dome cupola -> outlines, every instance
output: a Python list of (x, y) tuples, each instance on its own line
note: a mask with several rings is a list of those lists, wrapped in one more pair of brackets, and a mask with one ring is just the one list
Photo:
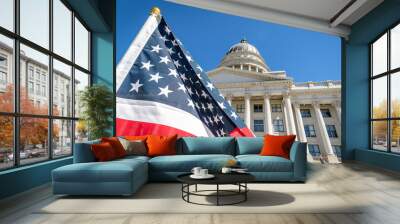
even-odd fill
[(266, 65), (265, 61), (258, 51), (256, 47), (248, 43), (247, 39), (242, 39), (240, 42), (232, 46), (226, 54), (220, 63), (219, 67), (229, 67), (235, 69), (263, 73), (270, 71), (270, 68)]

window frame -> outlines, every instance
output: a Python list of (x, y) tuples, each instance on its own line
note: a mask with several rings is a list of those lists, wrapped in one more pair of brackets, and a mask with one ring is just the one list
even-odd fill
[(336, 131), (336, 126), (332, 124), (327, 124), (326, 127), (327, 133), (330, 139), (331, 138), (338, 138), (337, 129)]
[[(400, 71), (400, 67), (395, 68), (391, 69), (391, 32), (395, 27), (400, 26), (400, 21), (397, 21), (385, 30), (368, 44), (369, 50), (369, 113), (369, 142), (370, 146), (369, 149), (375, 151), (381, 151), (394, 154), (400, 154), (399, 152), (392, 152), (392, 129), (391, 125), (392, 121), (400, 120), (400, 117), (392, 117), (391, 104), (391, 83), (392, 75), (394, 75)], [(386, 117), (384, 118), (373, 118), (373, 81), (382, 77), (386, 77), (387, 94)], [(382, 37), (385, 35), (387, 35), (387, 53), (386, 51), (387, 59), (387, 66), (385, 72), (374, 75), (373, 72), (373, 44)], [(377, 121), (386, 121), (387, 130), (386, 131), (386, 150), (374, 148), (373, 123)]]
[[(0, 116), (11, 116), (13, 120), (13, 166), (0, 168), (0, 172), (6, 170), (15, 169), (19, 167), (27, 166), (53, 160), (56, 160), (72, 156), (74, 151), (75, 135), (75, 130), (76, 122), (80, 118), (75, 116), (75, 109), (73, 106), (71, 116), (61, 116), (53, 115), (53, 58), (67, 65), (71, 66), (71, 83), (75, 83), (75, 69), (76, 69), (88, 75), (89, 81), (88, 86), (91, 86), (93, 81), (92, 74), (92, 59), (91, 55), (92, 45), (91, 39), (92, 37), (92, 31), (87, 24), (71, 6), (64, 0), (59, 0), (67, 9), (71, 11), (71, 16), (70, 20), (72, 28), (70, 33), (71, 37), (71, 59), (68, 59), (54, 52), (53, 43), (53, 24), (54, 18), (53, 9), (53, 0), (48, 0), (49, 8), (49, 45), (48, 49), (24, 37), (20, 33), (20, 0), (13, 0), (14, 19), (13, 32), (0, 26), (0, 35), (11, 38), (13, 42), (13, 62), (12, 67), (14, 83), (14, 87), (13, 112), (4, 112), (0, 111)], [(53, 143), (53, 122), (59, 120), (66, 120), (71, 121), (72, 125), (71, 140), (71, 153), (67, 155), (57, 156), (53, 156), (54, 148), (53, 144), (47, 144), (48, 156), (41, 161), (21, 164), (20, 153), (20, 118), (42, 118), (47, 119), (48, 127), (48, 132), (47, 139), (48, 143)], [(20, 48), (21, 44), (48, 56), (48, 83), (47, 88), (48, 101), (47, 101), (49, 109), (46, 115), (23, 113), (20, 110), (20, 60), (21, 56)], [(88, 70), (75, 63), (75, 18), (81, 23), (88, 32)], [(71, 87), (72, 97), (72, 105), (75, 105), (75, 88), (73, 84)], [(33, 70), (34, 80), (36, 80), (36, 70)], [(30, 79), (29, 73), (26, 74), (27, 80)]]
[[(254, 119), (253, 122), (253, 128), (254, 132), (264, 132), (264, 120), (262, 119)], [(256, 130), (256, 127), (257, 125), (257, 128), (261, 128), (258, 130)], [(258, 123), (259, 122), (261, 123)]]
[(300, 109), (301, 117), (304, 118), (310, 118), (312, 117), (311, 110), (312, 109), (305, 108), (304, 109)]
[(312, 124), (306, 124), (304, 125), (304, 129), (306, 136), (306, 137), (310, 138), (314, 138), (317, 137), (316, 134), (315, 126)]
[(271, 106), (271, 113), (279, 113), (283, 112), (282, 108), (282, 104), (276, 103), (272, 103)]
[[(285, 128), (284, 121), (283, 119), (274, 119), (273, 122), (273, 128), (274, 132), (285, 132)], [(278, 122), (277, 124), (274, 122)], [(275, 128), (276, 127), (278, 128)]]
[(260, 103), (256, 103), (254, 104), (253, 105), (253, 112), (256, 113), (263, 113), (264, 109), (263, 106), (264, 105)]

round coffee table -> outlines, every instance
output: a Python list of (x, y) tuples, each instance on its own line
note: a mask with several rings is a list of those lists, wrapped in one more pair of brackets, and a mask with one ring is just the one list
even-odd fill
[[(213, 174), (215, 177), (211, 179), (194, 179), (190, 177), (191, 173), (188, 174), (183, 174), (178, 176), (176, 179), (182, 183), (181, 192), (182, 190), (182, 199), (189, 203), (201, 205), (215, 205), (219, 206), (228, 205), (232, 205), (244, 202), (247, 200), (247, 193), (249, 190), (246, 184), (255, 180), (255, 178), (253, 175), (246, 173), (233, 173), (225, 174), (219, 173)], [(194, 202), (190, 200), (190, 196), (216, 197), (216, 204), (206, 204)], [(221, 197), (231, 197), (234, 196), (240, 196), (239, 200), (229, 203), (221, 203)], [(217, 189), (213, 190), (198, 190), (197, 185), (215, 185)], [(228, 190), (220, 189), (220, 185), (234, 185), (238, 186), (237, 190)], [(193, 191), (190, 190), (190, 186), (195, 186), (195, 190)], [(216, 194), (205, 194), (210, 192), (214, 192)]]

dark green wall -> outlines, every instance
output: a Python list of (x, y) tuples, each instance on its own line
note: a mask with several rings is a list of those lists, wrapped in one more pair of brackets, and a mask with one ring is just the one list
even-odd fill
[(343, 120), (342, 127), (343, 133), (342, 142), (343, 150), (342, 155), (345, 160), (355, 160), (393, 170), (399, 170), (400, 164), (400, 157), (395, 155), (369, 150), (370, 142), (369, 104), (370, 100), (369, 95), (369, 43), (391, 26), (400, 21), (400, 0), (386, 0), (352, 26), (351, 34), (348, 40), (344, 42), (345, 60), (342, 78), (342, 102), (343, 106), (342, 113)]

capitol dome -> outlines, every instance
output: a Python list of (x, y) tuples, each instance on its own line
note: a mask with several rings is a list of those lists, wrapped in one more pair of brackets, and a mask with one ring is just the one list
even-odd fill
[(263, 73), (270, 71), (270, 68), (266, 65), (265, 61), (258, 51), (256, 47), (248, 43), (246, 39), (242, 39), (240, 42), (232, 46), (226, 54), (220, 63), (219, 67), (229, 67), (235, 69)]

